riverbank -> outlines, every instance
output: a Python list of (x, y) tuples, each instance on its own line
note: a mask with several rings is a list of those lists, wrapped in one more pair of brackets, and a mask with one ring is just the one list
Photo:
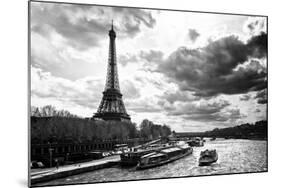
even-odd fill
[(38, 183), (49, 181), (74, 175), (100, 169), (111, 167), (120, 163), (120, 157), (119, 155), (115, 155), (113, 156), (107, 157), (102, 159), (96, 160), (91, 161), (83, 163), (79, 163), (71, 165), (62, 166), (57, 169), (58, 168), (52, 168), (36, 170), (31, 171), (31, 176), (30, 180), (31, 182), (31, 186), (33, 186)]

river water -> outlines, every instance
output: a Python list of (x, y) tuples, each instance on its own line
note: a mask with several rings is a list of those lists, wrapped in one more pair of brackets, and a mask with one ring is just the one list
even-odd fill
[[(119, 166), (99, 170), (85, 173), (51, 181), (38, 184), (39, 185), (58, 185), (65, 184), (88, 183), (129, 180), (162, 178), (190, 176), (210, 175), (219, 174), (239, 173), (248, 172), (260, 172), (267, 171), (267, 141), (246, 140), (228, 139), (218, 139), (214, 141), (207, 141), (203, 147), (194, 147), (193, 154), (168, 164), (161, 166), (145, 170), (136, 171), (135, 167), (127, 168), (122, 168)], [(198, 162), (200, 152), (206, 149), (216, 149), (218, 154), (218, 161), (209, 166), (199, 167)]]

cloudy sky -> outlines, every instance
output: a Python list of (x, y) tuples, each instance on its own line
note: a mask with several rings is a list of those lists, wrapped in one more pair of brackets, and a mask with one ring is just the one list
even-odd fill
[(62, 4), (32, 2), (30, 7), (31, 13), (30, 19), (31, 49), (31, 105), (39, 107), (50, 104), (59, 109), (64, 109), (83, 117), (91, 117), (96, 111), (101, 99), (105, 84), (109, 42), (108, 31), (111, 26), (111, 20), (114, 19), (114, 26), (117, 34), (116, 45), (120, 86), (126, 108), (133, 122), (139, 123), (146, 118), (156, 123), (167, 124), (175, 131), (202, 131), (233, 126), (238, 124), (266, 119), (267, 97), (267, 27), (266, 18), (235, 15), (229, 15), (156, 10)]

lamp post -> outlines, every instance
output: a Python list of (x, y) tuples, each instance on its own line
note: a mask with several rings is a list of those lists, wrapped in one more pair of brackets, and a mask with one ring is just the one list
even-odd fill
[(66, 155), (66, 162), (68, 162), (69, 154), (68, 152)]
[(54, 149), (53, 148), (49, 148), (50, 160), (50, 167), (52, 167), (52, 152)]

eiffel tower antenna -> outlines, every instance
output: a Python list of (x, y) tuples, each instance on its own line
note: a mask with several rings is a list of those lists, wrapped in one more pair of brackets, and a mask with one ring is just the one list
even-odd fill
[(101, 119), (106, 120), (129, 121), (130, 121), (130, 117), (127, 113), (122, 99), (122, 95), (120, 90), (118, 76), (117, 66), (116, 53), (116, 49), (115, 42), (116, 34), (113, 28), (113, 19), (112, 22), (111, 29), (109, 32), (110, 43), (109, 44), (109, 53), (107, 71), (106, 81), (105, 88), (102, 99), (98, 108), (97, 113), (94, 114), (93, 118)]

